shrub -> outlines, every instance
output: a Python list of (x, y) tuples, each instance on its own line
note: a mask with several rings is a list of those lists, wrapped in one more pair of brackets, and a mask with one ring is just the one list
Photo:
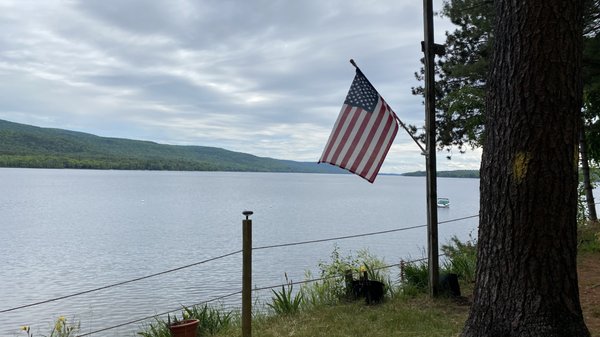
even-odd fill
[[(384, 261), (371, 254), (368, 250), (364, 249), (357, 252), (356, 256), (350, 255), (344, 257), (340, 255), (339, 246), (335, 246), (328, 262), (319, 262), (320, 275), (319, 276), (322, 280), (310, 283), (304, 284), (301, 289), (307, 306), (311, 306), (334, 305), (347, 298), (347, 293), (345, 277), (347, 271), (351, 271), (354, 275), (358, 275), (361, 266), (366, 268), (369, 279), (384, 283), (385, 287), (385, 292), (389, 295), (393, 294), (392, 282), (389, 276), (389, 272), (385, 267)], [(309, 270), (306, 273), (306, 279), (312, 279), (313, 277)]]
[(476, 242), (471, 238), (463, 243), (455, 236), (453, 236), (448, 244), (442, 246), (442, 252), (446, 255), (447, 259), (444, 263), (443, 268), (447, 273), (453, 273), (458, 275), (458, 277), (468, 283), (473, 283), (475, 280), (476, 267), (477, 251)]
[[(440, 274), (450, 273), (457, 274), (459, 278), (468, 283), (472, 283), (475, 279), (476, 267), (477, 249), (475, 240), (471, 238), (465, 242), (462, 242), (455, 236), (450, 239), (449, 243), (442, 246), (442, 251), (446, 257), (440, 268)], [(423, 293), (428, 291), (429, 273), (428, 264), (426, 261), (418, 262), (402, 262), (400, 278), (402, 292), (406, 295), (414, 295), (418, 293)]]
[(427, 292), (428, 286), (428, 262), (401, 262), (400, 269), (400, 282), (401, 284), (400, 289), (404, 295), (413, 296), (419, 293), (423, 293)]

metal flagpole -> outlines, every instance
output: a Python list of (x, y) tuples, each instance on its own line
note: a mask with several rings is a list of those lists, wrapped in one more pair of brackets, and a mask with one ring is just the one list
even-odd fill
[(437, 193), (436, 154), (436, 137), (435, 114), (435, 79), (434, 68), (435, 54), (443, 54), (443, 46), (434, 44), (433, 11), (433, 7), (432, 0), (423, 0), (424, 12), (424, 40), (422, 44), (422, 49), (425, 55), (424, 61), (425, 79), (425, 110), (426, 146), (427, 198), (428, 256), (429, 278), (429, 292), (431, 297), (436, 297), (439, 292), (439, 269), (438, 236)]

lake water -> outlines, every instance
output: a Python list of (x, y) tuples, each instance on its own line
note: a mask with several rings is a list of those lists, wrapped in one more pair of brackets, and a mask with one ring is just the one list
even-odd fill
[[(425, 179), (420, 177), (379, 176), (373, 185), (354, 175), (261, 173), (167, 172), (20, 169), (0, 169), (0, 255), (3, 261), (0, 273), (0, 311), (160, 272), (240, 250), (242, 211), (253, 210), (253, 243), (255, 247), (374, 232), (426, 224)], [(81, 322), (81, 332), (85, 333), (215, 298), (241, 290), (241, 253), (160, 276), (79, 296), (0, 314), (0, 336), (20, 336), (19, 326), (30, 324), (35, 335), (48, 334), (53, 320), (62, 315)], [(422, 258), (427, 244), (426, 228), (419, 228), (379, 235), (261, 250), (253, 252), (253, 285), (258, 288), (284, 283), (284, 272), (294, 281), (302, 281), (307, 270), (317, 271), (318, 261), (327, 261), (336, 244), (344, 256), (364, 248), (393, 265), (403, 259)], [(477, 215), (479, 206), (479, 179), (439, 179), (437, 195), (448, 197), (452, 204), (450, 208), (437, 210), (441, 221)], [(439, 224), (440, 245), (454, 235), (466, 240), (471, 233), (476, 236), (477, 218)], [(91, 335), (96, 336), (134, 336), (141, 324), (137, 323)], [(224, 308), (240, 307), (240, 296), (232, 296), (220, 302)]]

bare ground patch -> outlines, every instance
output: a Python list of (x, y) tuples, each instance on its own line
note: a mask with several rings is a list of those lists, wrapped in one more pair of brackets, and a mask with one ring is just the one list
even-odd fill
[(578, 271), (580, 295), (580, 299), (584, 316), (585, 322), (593, 337), (600, 337), (600, 254), (596, 253), (584, 253), (579, 257), (578, 266)]

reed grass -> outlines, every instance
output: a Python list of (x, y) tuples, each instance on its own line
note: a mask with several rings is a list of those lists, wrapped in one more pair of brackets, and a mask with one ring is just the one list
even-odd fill
[[(232, 326), (234, 322), (234, 317), (232, 311), (226, 311), (206, 305), (200, 306), (182, 307), (181, 319), (198, 319), (199, 323), (197, 333), (198, 336), (211, 336)], [(169, 326), (169, 322), (179, 320), (178, 316), (168, 316), (167, 321), (161, 318), (156, 318), (154, 322), (148, 323), (142, 326), (142, 331), (136, 333), (143, 337), (171, 337)]]
[(272, 290), (274, 297), (272, 297), (272, 302), (266, 304), (278, 315), (289, 315), (294, 314), (300, 311), (301, 306), (305, 303), (303, 293), (302, 291), (294, 294), (293, 291), (293, 286), (292, 282), (288, 280), (287, 274), (285, 274), (286, 284), (284, 287), (283, 284), (280, 291)]

